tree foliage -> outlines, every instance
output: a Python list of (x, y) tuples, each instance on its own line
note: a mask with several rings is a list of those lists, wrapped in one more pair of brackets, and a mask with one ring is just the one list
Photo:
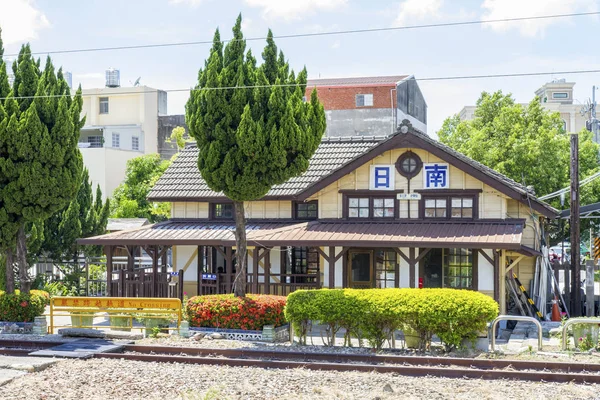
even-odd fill
[(146, 218), (151, 222), (157, 222), (165, 220), (170, 217), (170, 203), (151, 203), (147, 200), (147, 196), (151, 189), (170, 164), (172, 161), (165, 160), (161, 160), (159, 154), (150, 154), (131, 159), (127, 161), (126, 175), (124, 180), (117, 188), (114, 193), (111, 203), (111, 217), (116, 218)]
[[(438, 135), (441, 142), (482, 163), (518, 182), (534, 187), (536, 195), (540, 196), (551, 193), (569, 185), (570, 173), (570, 137), (564, 130), (560, 115), (543, 109), (539, 99), (535, 98), (526, 106), (516, 103), (510, 94), (506, 95), (499, 91), (493, 93), (483, 92), (477, 103), (474, 120), (461, 122), (457, 115), (446, 119)], [(598, 145), (592, 141), (591, 133), (583, 130), (579, 135), (579, 148), (580, 174), (581, 180), (598, 170)]]
[(198, 75), (197, 90), (192, 90), (186, 108), (186, 121), (191, 136), (196, 139), (199, 152), (198, 166), (203, 178), (212, 190), (223, 193), (234, 201), (236, 220), (236, 240), (238, 273), (234, 286), (236, 295), (244, 295), (245, 287), (246, 244), (243, 202), (260, 199), (274, 186), (301, 174), (308, 168), (309, 160), (316, 150), (325, 130), (325, 114), (314, 90), (309, 102), (304, 102), (307, 74), (305, 68), (296, 76), (280, 50), (279, 54), (270, 29), (262, 56), (264, 62), (259, 67), (250, 50), (246, 51), (246, 44), (241, 29), (241, 14), (233, 27), (233, 38), (224, 48), (217, 28), (209, 56)]
[[(22, 46), (17, 59), (13, 64), (14, 82), (0, 110), (0, 199), (2, 211), (0, 217), (1, 245), (11, 253), (16, 247), (21, 291), (28, 292), (30, 280), (27, 274), (27, 228), (33, 224), (39, 224), (68, 205), (76, 194), (80, 184), (82, 167), (82, 157), (77, 145), (80, 129), (84, 122), (80, 118), (82, 106), (81, 88), (72, 99), (70, 90), (60, 70), (56, 72), (49, 56), (43, 70), (40, 69), (40, 60), (33, 60), (29, 44)], [(6, 91), (6, 81), (0, 82), (0, 91)], [(12, 274), (12, 266), (7, 262), (7, 274)], [(7, 277), (7, 292), (15, 288), (9, 287), (8, 282), (12, 277)], [(0, 78), (4, 79), (5, 74), (0, 72)], [(1, 64), (0, 70), (5, 70), (5, 65)]]
[(50, 217), (44, 224), (44, 236), (38, 253), (49, 257), (53, 260), (76, 260), (81, 252), (86, 256), (100, 256), (101, 250), (96, 246), (78, 246), (75, 240), (105, 233), (110, 209), (110, 200), (104, 201), (99, 185), (94, 196), (87, 168), (83, 168), (81, 184), (77, 195), (66, 208)]

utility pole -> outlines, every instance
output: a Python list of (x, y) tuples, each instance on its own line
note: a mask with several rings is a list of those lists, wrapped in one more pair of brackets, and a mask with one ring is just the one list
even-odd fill
[(572, 133), (570, 138), (571, 150), (571, 154), (570, 177), (571, 181), (570, 204), (570, 218), (571, 264), (571, 299), (570, 316), (577, 317), (582, 315), (580, 286), (581, 284), (580, 273), (581, 269), (580, 262), (580, 226), (579, 193), (579, 172), (578, 149), (578, 134)]
[(592, 99), (587, 101), (585, 105), (582, 107), (581, 114), (584, 115), (588, 114), (588, 121), (586, 121), (586, 129), (593, 133), (593, 139), (597, 144), (599, 141), (600, 121), (597, 119), (596, 114), (597, 105), (595, 92), (596, 94), (597, 87), (594, 85), (592, 88)]

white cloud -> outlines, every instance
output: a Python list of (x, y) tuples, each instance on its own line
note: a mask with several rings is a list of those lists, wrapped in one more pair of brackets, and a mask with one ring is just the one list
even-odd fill
[(197, 7), (205, 0), (169, 0), (169, 4), (176, 5), (181, 4), (188, 5), (192, 7)]
[(105, 73), (95, 72), (92, 72), (88, 73), (84, 73), (78, 74), (80, 73), (74, 74), (74, 77), (84, 79), (104, 79), (105, 75)]
[[(597, 0), (525, 0), (484, 0), (482, 7), (485, 10), (481, 20), (496, 19), (513, 18), (525, 16), (538, 16), (575, 13), (580, 12), (590, 12), (599, 10), (599, 4)], [(544, 19), (494, 23), (484, 24), (487, 28), (502, 32), (514, 29), (524, 36), (533, 37), (544, 34), (546, 28), (553, 24), (564, 23), (565, 18), (555, 18), (551, 19)]]
[(331, 48), (334, 49), (340, 48), (341, 44), (340, 40), (336, 40), (332, 43)]
[(398, 15), (394, 24), (403, 25), (410, 22), (412, 20), (420, 20), (436, 18), (440, 18), (440, 10), (443, 4), (443, 0), (406, 0), (400, 3), (399, 8)]
[(330, 11), (337, 10), (341, 7), (346, 5), (347, 0), (245, 0), (246, 4), (252, 7), (263, 8), (263, 18), (270, 19), (282, 18), (287, 20), (300, 19), (305, 15), (314, 13), (318, 11)]
[(0, 1), (0, 26), (2, 29), (2, 38), (5, 44), (9, 44), (20, 43), (37, 38), (39, 31), (50, 26), (48, 19), (35, 5), (34, 0), (14, 0), (4, 1)]

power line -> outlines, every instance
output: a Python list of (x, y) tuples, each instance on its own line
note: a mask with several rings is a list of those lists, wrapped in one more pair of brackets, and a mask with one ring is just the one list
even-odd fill
[[(446, 27), (458, 26), (479, 25), (491, 23), (514, 22), (532, 20), (554, 19), (559, 18), (600, 15), (600, 12), (586, 12), (566, 14), (558, 14), (550, 15), (481, 20), (462, 21), (454, 22), (430, 24), (374, 28), (332, 31), (309, 33), (292, 34), (273, 36), (276, 39), (290, 39), (294, 38), (328, 36), (392, 31)], [(169, 47), (212, 44), (212, 40), (204, 40), (200, 41), (178, 42), (138, 45), (134, 45), (92, 48), (71, 49), (37, 52), (32, 52), (30, 55), (83, 53), (88, 52), (111, 51), (139, 49)], [(251, 41), (266, 40), (266, 37), (249, 37), (241, 40)], [(19, 53), (6, 55), (5, 54), (4, 58), (19, 56)], [(239, 39), (229, 39), (220, 41), (224, 43), (235, 41)]]
[[(411, 78), (421, 82), (426, 81), (458, 80), (475, 79), (509, 78), (535, 76), (556, 75), (588, 74), (595, 73), (600, 73), (600, 69), (594, 69), (590, 70), (581, 70), (563, 71), (541, 72), (515, 73), (501, 74), (472, 75), (439, 77)], [(104, 96), (109, 95), (124, 95), (139, 94), (156, 93), (160, 91), (169, 93), (174, 92), (199, 91), (229, 90), (246, 89), (284, 87), (295, 87), (301, 85), (297, 83), (292, 84), (236, 86), (221, 87), (185, 88), (159, 90), (161, 89), (133, 91), (113, 92), (109, 91), (105, 92), (101, 89), (95, 94)], [(33, 96), (22, 96), (10, 97), (14, 99), (47, 98), (60, 97), (63, 95), (35, 95)], [(318, 85), (307, 85), (307, 88), (318, 88)], [(9, 97), (2, 97), (0, 100), (4, 100)], [(342, 88), (344, 85), (340, 85)]]
[[(543, 200), (551, 199), (560, 195), (565, 194), (571, 191), (570, 185), (569, 187), (564, 188), (552, 193), (539, 197), (538, 198), (538, 199)], [(580, 187), (585, 185), (591, 182), (600, 177), (600, 172), (598, 172), (580, 181), (579, 184)]]

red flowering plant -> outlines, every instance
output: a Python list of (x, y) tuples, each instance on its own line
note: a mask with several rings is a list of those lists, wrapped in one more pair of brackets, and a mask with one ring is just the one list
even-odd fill
[(191, 327), (206, 327), (227, 329), (260, 330), (266, 325), (282, 326), (285, 322), (284, 310), (286, 302), (286, 297), (282, 296), (258, 295), (248, 295), (244, 298), (234, 297), (232, 293), (227, 295), (219, 295), (197, 296), (190, 298), (187, 302), (187, 318)]
[(43, 314), (49, 298), (47, 293), (39, 290), (31, 290), (29, 294), (21, 294), (17, 289), (14, 294), (7, 294), (0, 290), (0, 321), (11, 322), (32, 322), (36, 316), (44, 315)]

